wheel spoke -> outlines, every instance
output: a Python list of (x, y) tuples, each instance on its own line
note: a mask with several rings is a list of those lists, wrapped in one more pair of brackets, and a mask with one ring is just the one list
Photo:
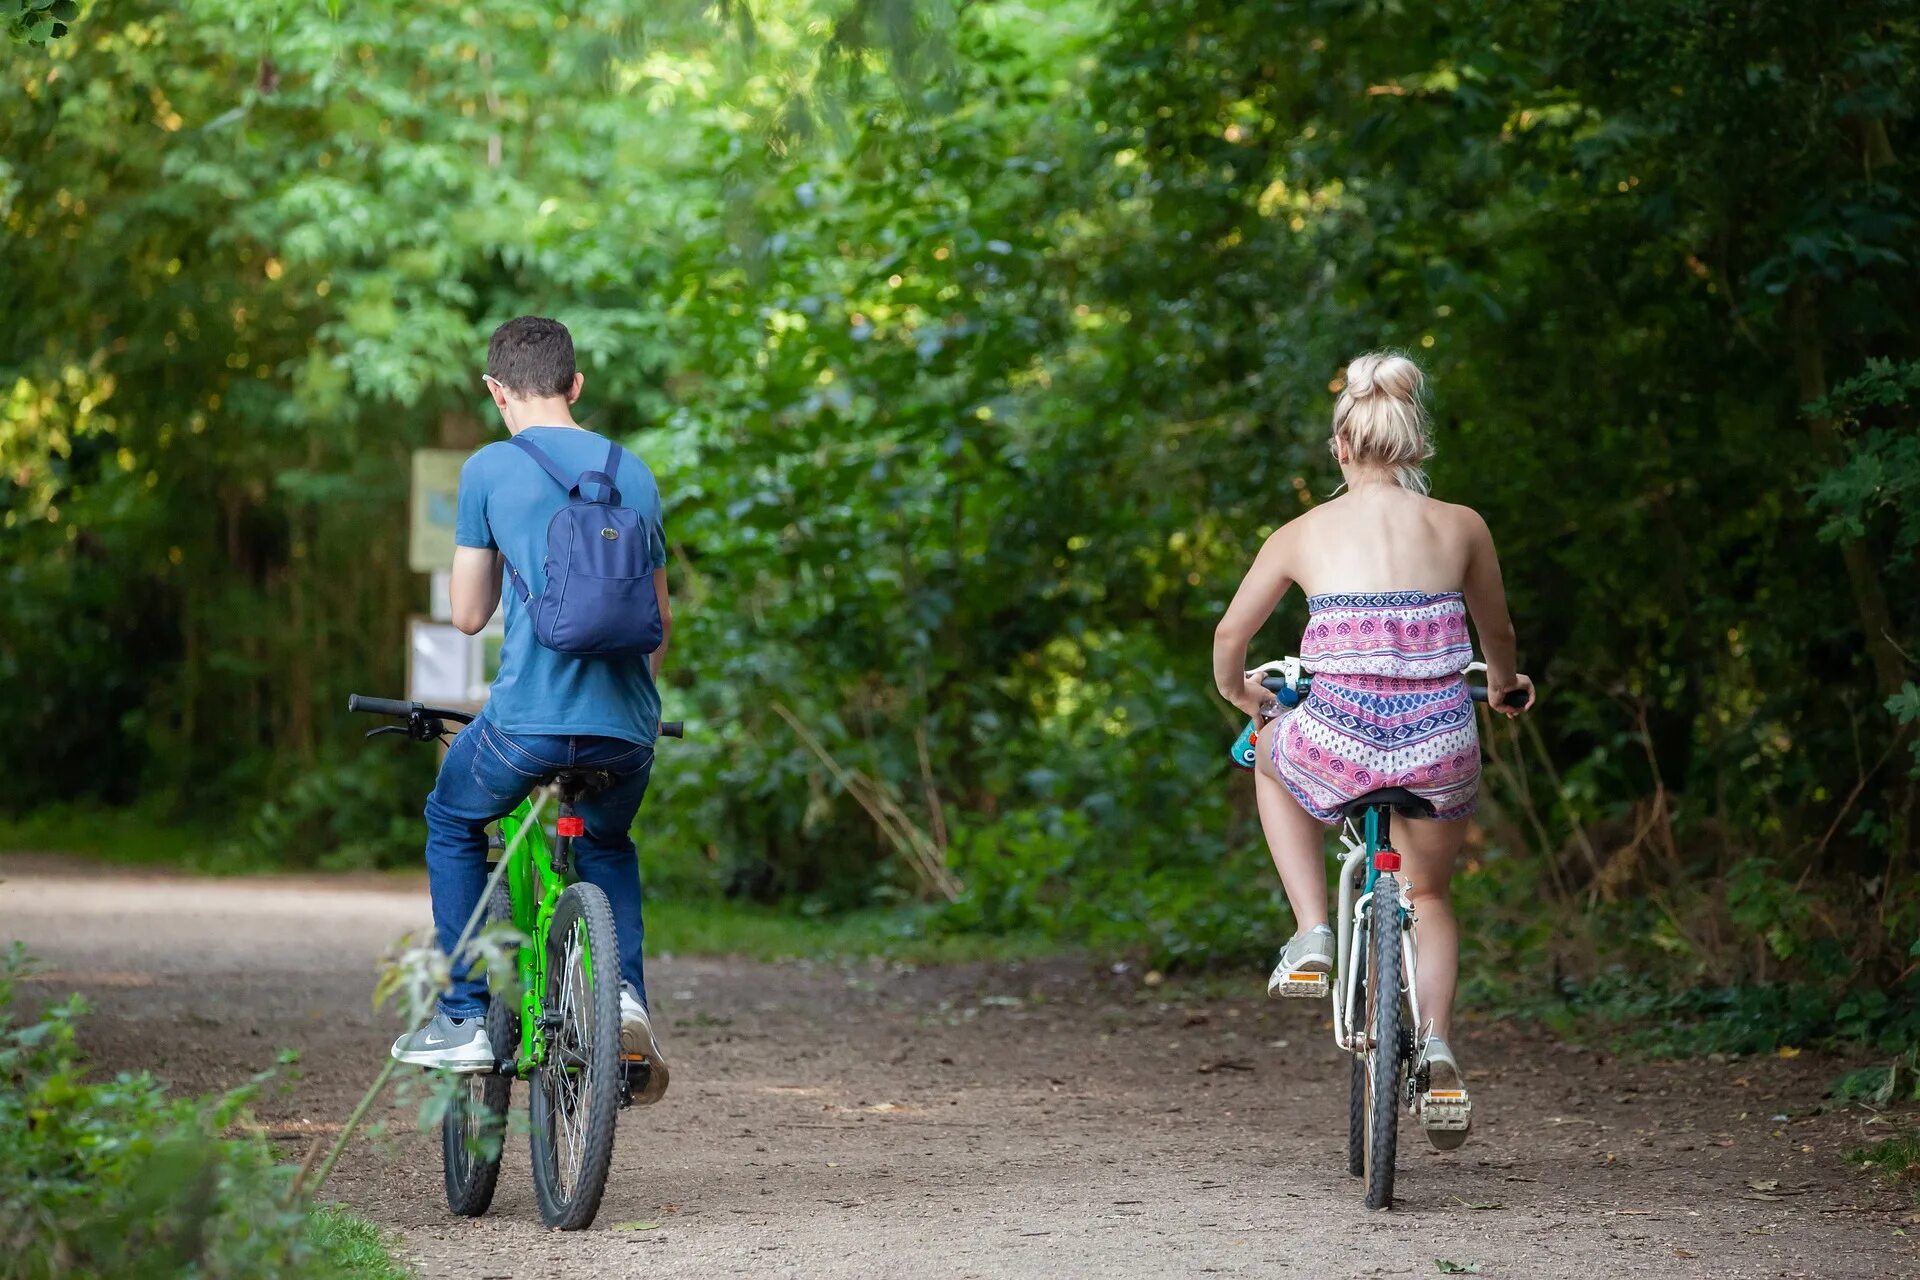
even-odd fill
[(579, 1186), (584, 1163), (589, 1107), (594, 1082), (592, 997), (585, 970), (585, 921), (578, 921), (567, 939), (561, 960), (558, 1008), (560, 1024), (549, 1045), (549, 1058), (543, 1074), (548, 1092), (552, 1147), (561, 1194), (570, 1198)]

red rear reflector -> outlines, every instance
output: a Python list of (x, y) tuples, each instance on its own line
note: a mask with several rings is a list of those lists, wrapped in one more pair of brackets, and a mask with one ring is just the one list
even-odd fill
[(559, 837), (580, 837), (585, 835), (584, 819), (577, 816), (563, 816), (556, 822), (556, 832)]
[(1373, 861), (1374, 870), (1381, 872), (1398, 872), (1401, 868), (1401, 858), (1397, 851), (1390, 849), (1381, 849), (1376, 852)]

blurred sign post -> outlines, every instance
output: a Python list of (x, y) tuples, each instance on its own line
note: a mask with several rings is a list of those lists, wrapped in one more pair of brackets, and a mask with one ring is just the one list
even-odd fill
[(450, 571), (454, 553), (458, 486), (460, 469), (470, 454), (461, 450), (419, 449), (412, 455), (409, 555), (409, 565), (417, 573), (433, 573)]
[(412, 457), (408, 564), (414, 571), (430, 575), (429, 615), (408, 618), (407, 697), (424, 703), (477, 710), (485, 702), (492, 677), (497, 673), (504, 617), (498, 608), (480, 635), (467, 636), (451, 623), (450, 572), (454, 555), (459, 473), (470, 453), (460, 450), (420, 449)]

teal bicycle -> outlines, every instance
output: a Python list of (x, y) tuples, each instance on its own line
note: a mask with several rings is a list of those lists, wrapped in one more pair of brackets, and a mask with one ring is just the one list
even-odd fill
[[(585, 830), (576, 803), (610, 784), (610, 775), (590, 768), (552, 772), (514, 811), (500, 820), (484, 908), (485, 925), (509, 925), (520, 938), (511, 975), (491, 975), (487, 1028), (495, 1061), (494, 1070), (460, 1075), (442, 1123), (443, 1164), (448, 1207), (462, 1216), (480, 1216), (490, 1207), (497, 1182), (514, 1079), (528, 1080), (533, 1181), (543, 1221), (552, 1229), (577, 1230), (590, 1225), (599, 1208), (610, 1169), (617, 1114), (645, 1089), (651, 1066), (645, 1059), (621, 1054), (620, 987), (615, 921), (603, 891), (576, 878), (571, 863), (572, 841)], [(448, 728), (472, 721), (468, 712), (405, 701), (352, 695), (349, 711), (392, 716), (406, 723), (373, 729), (368, 736), (393, 733), (421, 743), (447, 740)], [(551, 841), (540, 815), (550, 797), (559, 803)], [(678, 721), (661, 725), (661, 736), (683, 736)]]
[[(1430, 819), (1436, 814), (1430, 801), (1404, 788), (1388, 787), (1361, 794), (1345, 804), (1337, 893), (1336, 962), (1332, 973), (1305, 971), (1277, 975), (1280, 995), (1332, 998), (1335, 1044), (1351, 1055), (1348, 1149), (1348, 1173), (1364, 1180), (1368, 1209), (1390, 1208), (1393, 1204), (1399, 1111), (1404, 1105), (1428, 1130), (1465, 1132), (1471, 1122), (1471, 1099), (1465, 1088), (1433, 1089), (1424, 1064), (1425, 1028), (1418, 1003), (1416, 925), (1411, 892), (1389, 834), (1393, 814)], [(1312, 680), (1296, 657), (1261, 667), (1262, 683), (1284, 709), (1294, 707), (1308, 694)], [(1250, 725), (1233, 750), (1236, 763), (1252, 769), (1256, 726)], [(1525, 692), (1509, 693), (1507, 706), (1525, 707)], [(1484, 686), (1468, 687), (1474, 702), (1488, 701)]]

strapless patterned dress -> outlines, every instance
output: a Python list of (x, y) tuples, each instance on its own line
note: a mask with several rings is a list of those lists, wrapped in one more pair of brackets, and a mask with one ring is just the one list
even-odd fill
[(1314, 677), (1307, 698), (1283, 717), (1270, 737), (1277, 775), (1306, 811), (1327, 824), (1339, 823), (1341, 806), (1368, 791), (1399, 786), (1428, 799), (1441, 819), (1462, 819), (1474, 811), (1480, 771), (1480, 756), (1474, 712), (1462, 671), (1473, 658), (1462, 593), (1434, 593), (1399, 591), (1309, 596), (1310, 617), (1299, 650), (1303, 665)]

